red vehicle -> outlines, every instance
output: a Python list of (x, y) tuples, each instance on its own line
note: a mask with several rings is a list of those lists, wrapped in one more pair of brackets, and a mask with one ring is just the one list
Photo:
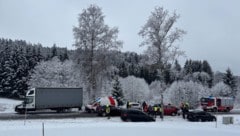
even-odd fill
[(216, 111), (224, 112), (228, 112), (233, 109), (234, 102), (233, 98), (229, 97), (204, 97), (199, 101), (201, 101), (201, 105), (203, 110), (206, 111), (211, 111), (218, 112)]
[[(170, 105), (164, 105), (164, 115), (168, 115), (173, 116), (177, 115), (177, 114), (179, 110), (177, 107)], [(159, 107), (157, 108), (161, 107), (161, 104), (156, 104), (151, 108), (153, 109), (148, 109), (148, 113), (150, 114), (154, 114), (153, 111), (154, 106), (155, 107)], [(160, 114), (160, 112), (158, 108), (158, 113), (156, 114)]]
[(169, 115), (173, 116), (177, 115), (179, 109), (177, 107), (170, 105), (165, 105), (164, 108), (164, 115)]

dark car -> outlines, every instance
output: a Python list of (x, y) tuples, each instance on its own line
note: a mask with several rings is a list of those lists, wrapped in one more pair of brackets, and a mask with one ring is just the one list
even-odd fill
[(133, 109), (129, 109), (127, 110), (122, 110), (121, 117), (122, 120), (125, 121), (140, 122), (151, 122), (156, 120), (151, 116), (150, 116), (142, 111)]
[(187, 113), (187, 119), (190, 121), (197, 121), (201, 122), (208, 121), (216, 121), (216, 117), (213, 115), (207, 112), (203, 111), (191, 111)]
[[(122, 109), (118, 107), (112, 106), (110, 106), (110, 116), (120, 116), (121, 114)], [(102, 106), (98, 106), (96, 110), (99, 117), (100, 116), (106, 116), (107, 115), (106, 112), (106, 105)]]

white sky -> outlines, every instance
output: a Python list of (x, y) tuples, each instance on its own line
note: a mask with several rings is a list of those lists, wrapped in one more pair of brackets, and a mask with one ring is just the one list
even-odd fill
[(0, 37), (15, 39), (22, 39), (32, 43), (40, 43), (44, 46), (48, 46), (50, 47), (55, 43), (59, 46), (73, 49), (72, 45), (74, 42), (72, 28), (78, 24), (77, 20), (78, 14), (82, 12), (82, 9), (86, 8), (91, 4), (96, 4), (101, 7), (105, 16), (105, 23), (112, 27), (116, 25), (119, 29), (119, 39), (123, 41), (124, 43), (122, 51), (134, 51), (141, 54), (145, 48), (138, 47), (142, 40), (140, 36), (137, 34), (143, 25), (145, 24), (148, 17), (155, 6), (162, 6), (171, 12), (176, 10), (181, 16), (176, 25), (177, 26), (187, 31), (187, 35), (185, 35), (182, 42), (178, 43), (182, 50), (186, 51), (187, 58), (190, 58), (196, 60), (208, 60), (214, 71), (219, 71), (224, 72), (229, 66), (234, 74), (240, 75), (240, 61), (238, 61), (238, 54), (240, 50), (240, 26), (239, 28), (240, 20), (240, 1), (236, 0), (199, 0), (197, 1), (191, 0), (113, 0), (43, 0), (0, 0)]

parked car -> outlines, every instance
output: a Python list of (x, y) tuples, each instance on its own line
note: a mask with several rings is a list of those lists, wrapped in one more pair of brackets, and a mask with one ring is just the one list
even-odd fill
[[(175, 107), (177, 106), (168, 105), (164, 105), (163, 109), (164, 107), (164, 115), (167, 115), (174, 116), (178, 114), (179, 108)], [(150, 114), (154, 114), (153, 111), (154, 107), (161, 107), (161, 104), (155, 104), (155, 105), (148, 109), (149, 110), (148, 113)], [(158, 108), (157, 115), (161, 114), (160, 113), (159, 109)]]
[(122, 110), (121, 117), (122, 120), (125, 121), (140, 122), (151, 122), (156, 120), (151, 116), (150, 116), (142, 111), (133, 109), (125, 109), (127, 110)]
[(171, 105), (165, 105), (164, 108), (164, 115), (169, 115), (174, 116), (178, 114), (179, 108), (176, 107)]
[[(120, 107), (110, 106), (110, 116), (120, 116), (121, 114), (122, 109)], [(96, 110), (99, 117), (100, 116), (106, 116), (107, 115), (106, 112), (106, 105), (102, 106), (98, 106)]]
[(201, 122), (208, 121), (216, 121), (216, 117), (213, 115), (207, 112), (203, 111), (191, 111), (187, 113), (187, 119), (190, 121), (197, 121)]
[(129, 102), (129, 108), (132, 109), (142, 110), (142, 107), (140, 103), (134, 102)]

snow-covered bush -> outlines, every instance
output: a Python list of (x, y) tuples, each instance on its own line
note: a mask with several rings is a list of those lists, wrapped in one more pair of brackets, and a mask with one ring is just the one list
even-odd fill
[(183, 81), (177, 81), (179, 82), (174, 82), (164, 93), (164, 103), (170, 103), (174, 105), (178, 106), (183, 102), (187, 102), (189, 103), (191, 107), (195, 108), (199, 106), (199, 102), (200, 98), (205, 96), (209, 96), (210, 94), (208, 87), (206, 87), (198, 83), (191, 81), (187, 82)]
[(151, 104), (160, 103), (161, 99), (161, 95), (165, 90), (167, 87), (167, 85), (163, 82), (157, 81), (152, 82), (149, 86), (150, 92), (150, 99), (149, 101)]
[(70, 60), (69, 60), (62, 62), (56, 57), (51, 60), (47, 61), (43, 61), (38, 64), (35, 68), (32, 74), (31, 73), (31, 78), (29, 82), (28, 83), (30, 87), (83, 87), (82, 78), (79, 70), (74, 67), (74, 63)]
[(149, 95), (150, 93), (148, 85), (144, 79), (133, 77), (135, 76), (129, 76), (125, 78), (120, 78), (120, 82), (122, 86), (123, 92), (126, 100), (131, 101), (139, 101), (141, 102), (149, 99)]
[(215, 97), (222, 96), (229, 96), (231, 93), (231, 88), (229, 86), (222, 82), (217, 83), (216, 85), (212, 87), (211, 92), (212, 96), (217, 96)]
[[(79, 87), (83, 88), (84, 98), (85, 98), (86, 98), (86, 94), (84, 82), (83, 77), (79, 68), (75, 67), (75, 65), (72, 60), (67, 60), (63, 62), (62, 62), (56, 57), (55, 57), (48, 61), (43, 61), (39, 63), (38, 64), (34, 69), (33, 73), (31, 73), (31, 78), (28, 82), (28, 84), (30, 88), (41, 87)], [(86, 100), (84, 99), (84, 104)]]
[(235, 99), (235, 103), (234, 107), (239, 109), (240, 107), (240, 91), (238, 91), (236, 96)]

